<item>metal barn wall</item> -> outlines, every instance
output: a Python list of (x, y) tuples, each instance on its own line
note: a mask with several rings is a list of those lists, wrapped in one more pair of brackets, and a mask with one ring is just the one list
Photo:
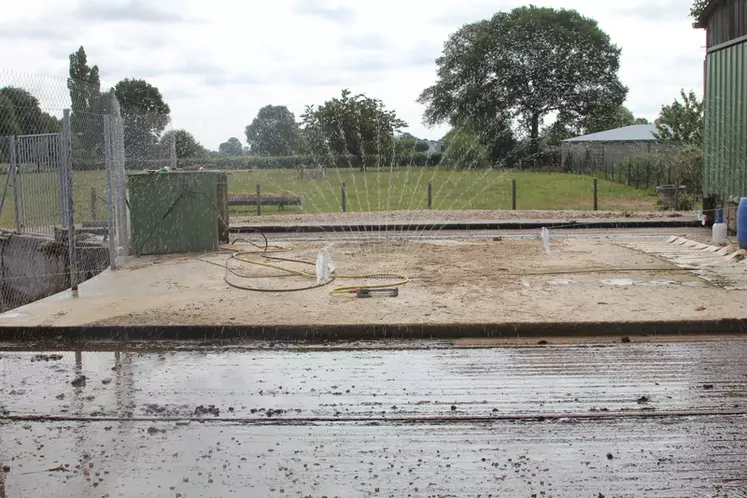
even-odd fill
[(707, 38), (707, 45), (709, 49), (747, 35), (747, 0), (722, 0), (713, 10), (710, 14), (705, 24), (708, 31)]
[(706, 61), (705, 111), (705, 133), (703, 146), (704, 166), (704, 192), (706, 197), (714, 197), (726, 202), (738, 202), (739, 198), (747, 195), (747, 43), (742, 43), (708, 54)]

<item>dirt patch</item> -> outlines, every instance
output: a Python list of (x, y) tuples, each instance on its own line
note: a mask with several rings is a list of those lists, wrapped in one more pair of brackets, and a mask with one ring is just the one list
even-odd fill
[[(331, 295), (330, 290), (343, 286), (393, 283), (397, 278), (339, 279), (322, 288), (292, 293), (275, 291), (313, 284), (314, 278), (283, 274), (276, 269), (237, 262), (230, 263), (235, 274), (228, 274), (228, 281), (263, 289), (267, 292), (242, 291), (230, 287), (224, 280), (225, 268), (221, 267), (227, 255), (220, 253), (205, 256), (213, 265), (194, 260), (178, 264), (167, 264), (169, 258), (151, 268), (113, 274), (151, 289), (166, 289), (163, 293), (95, 299), (100, 315), (91, 312), (92, 305), (67, 315), (64, 320), (100, 325), (312, 325), (339, 324), (518, 323), (621, 322), (647, 320), (701, 320), (744, 317), (745, 309), (725, 291), (662, 259), (618, 245), (612, 240), (552, 239), (549, 255), (538, 240), (516, 240), (438, 243), (394, 241), (368, 242), (330, 242), (326, 244), (335, 262), (338, 277), (382, 273), (405, 275), (410, 279), (396, 298), (357, 299), (354, 295)], [(275, 255), (292, 261), (273, 261), (269, 263), (313, 274), (314, 267), (296, 261), (314, 262), (320, 244), (301, 243), (286, 246), (290, 251)], [(117, 305), (109, 304), (108, 299), (116, 299)]]
[(230, 221), (232, 225), (318, 224), (346, 224), (403, 223), (459, 221), (564, 220), (644, 219), (649, 220), (659, 219), (668, 220), (675, 218), (692, 219), (697, 217), (697, 212), (636, 211), (636, 209), (647, 206), (631, 201), (629, 210), (613, 211), (595, 211), (573, 210), (556, 211), (544, 210), (526, 210), (522, 211), (502, 210), (422, 210), (304, 214), (249, 216), (232, 216)]

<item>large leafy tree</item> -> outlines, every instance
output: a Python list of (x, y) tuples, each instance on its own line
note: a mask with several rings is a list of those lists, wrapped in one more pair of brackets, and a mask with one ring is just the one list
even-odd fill
[(219, 144), (219, 155), (226, 156), (242, 156), (244, 152), (242, 144), (239, 139), (235, 137), (231, 137), (226, 142)]
[(98, 65), (89, 66), (86, 53), (82, 45), (77, 51), (70, 54), (69, 59), (69, 72), (68, 87), (71, 99), (71, 105), (73, 113), (80, 112), (99, 112), (100, 98), (100, 78)]
[(101, 94), (99, 69), (97, 65), (89, 66), (85, 49), (81, 46), (78, 50), (69, 55), (69, 77), (67, 85), (70, 93), (72, 114), (70, 122), (73, 145), (73, 155), (75, 159), (83, 157), (94, 158), (103, 158), (104, 136), (102, 115), (109, 113), (108, 93)]
[(643, 124), (648, 124), (648, 120), (644, 118), (636, 118), (632, 112), (626, 106), (619, 106), (611, 108), (601, 108), (597, 112), (591, 111), (588, 115), (581, 118), (579, 123), (582, 133), (587, 134), (596, 133), (622, 127)]
[(422, 93), (418, 101), (426, 105), (425, 123), (432, 124), (448, 121), (455, 127), (474, 120), (496, 127), (499, 137), (505, 134), (505, 115), (514, 123), (520, 123), (529, 133), (532, 152), (536, 152), (542, 119), (550, 113), (561, 111), (574, 120), (587, 115), (593, 108), (621, 106), (628, 92), (618, 78), (620, 50), (598, 26), (597, 22), (571, 10), (526, 6), (496, 14), (490, 19), (463, 26), (447, 40), (442, 56), (437, 59), (437, 82)]
[(182, 129), (166, 131), (161, 138), (161, 144), (165, 152), (170, 150), (173, 141), (177, 159), (182, 159), (201, 156), (205, 155), (205, 149), (195, 138), (190, 132)]
[(655, 135), (658, 141), (669, 144), (702, 147), (704, 126), (703, 117), (703, 103), (692, 90), (688, 93), (681, 89), (681, 101), (676, 99), (671, 105), (662, 106), (660, 116), (656, 121), (657, 131)]
[(317, 107), (309, 105), (302, 116), (304, 127), (308, 132), (307, 136), (310, 141), (309, 147), (314, 154), (321, 155), (334, 154), (357, 158), (360, 162), (361, 171), (367, 171), (365, 156), (381, 157), (391, 154), (395, 134), (408, 126), (406, 122), (398, 118), (395, 111), (387, 109), (381, 100), (368, 97), (363, 94), (354, 95), (347, 89), (343, 89), (340, 98), (334, 98)]
[(247, 140), (253, 154), (276, 156), (285, 156), (295, 154), (297, 148), (299, 136), (299, 128), (294, 115), (286, 106), (277, 106), (269, 105), (260, 109), (252, 123), (246, 127), (245, 132)]
[(4, 123), (0, 135), (27, 135), (59, 132), (61, 128), (59, 120), (53, 116), (42, 111), (38, 99), (25, 89), (14, 87), (3, 87), (0, 91), (0, 122)]
[(125, 153), (132, 157), (140, 157), (147, 156), (159, 142), (162, 132), (170, 121), (170, 107), (164, 102), (162, 94), (156, 87), (141, 79), (124, 79), (115, 85), (114, 89), (115, 95), (120, 105), (122, 117), (124, 118), (124, 139)]

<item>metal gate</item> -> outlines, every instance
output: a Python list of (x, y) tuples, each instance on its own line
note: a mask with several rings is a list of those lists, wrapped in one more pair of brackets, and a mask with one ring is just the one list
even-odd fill
[(66, 209), (65, 196), (66, 185), (63, 166), (64, 156), (62, 133), (10, 137), (10, 167), (9, 174), (12, 179), (16, 230), (19, 233), (53, 234), (55, 227), (64, 226)]

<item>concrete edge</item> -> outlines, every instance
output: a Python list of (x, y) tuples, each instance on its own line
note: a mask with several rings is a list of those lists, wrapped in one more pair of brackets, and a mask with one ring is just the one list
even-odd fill
[(381, 325), (359, 324), (321, 325), (279, 325), (275, 326), (241, 325), (132, 326), (22, 327), (0, 327), (0, 341), (15, 342), (62, 344), (85, 341), (224, 341), (246, 339), (274, 341), (308, 341), (312, 342), (333, 341), (376, 340), (469, 339), (493, 338), (614, 336), (728, 334), (744, 333), (747, 329), (747, 318), (689, 321), (644, 321), (622, 322), (526, 323), (464, 324), (401, 324)]
[(330, 232), (340, 233), (353, 232), (400, 231), (483, 230), (523, 230), (547, 228), (580, 229), (624, 229), (647, 228), (695, 228), (703, 226), (698, 219), (667, 219), (665, 220), (633, 220), (625, 221), (617, 220), (613, 221), (601, 220), (590, 221), (560, 220), (551, 222), (531, 221), (462, 222), (385, 223), (321, 224), (255, 225), (233, 226), (229, 228), (230, 233), (238, 234), (243, 233), (251, 233), (259, 231), (266, 233), (307, 233)]

